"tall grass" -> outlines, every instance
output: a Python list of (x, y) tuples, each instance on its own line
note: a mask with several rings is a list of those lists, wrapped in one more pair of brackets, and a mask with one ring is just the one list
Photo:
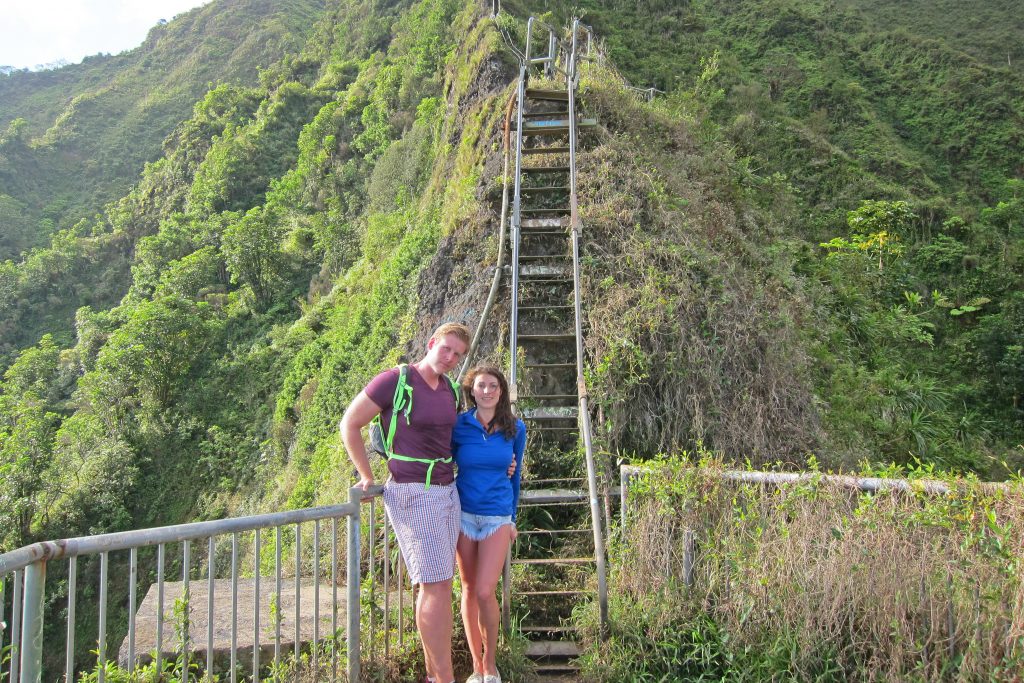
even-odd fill
[[(668, 681), (672, 680), (971, 681), (983, 680), (1024, 681), (1024, 486), (1020, 480), (1000, 490), (969, 480), (950, 480), (953, 492), (940, 496), (918, 493), (861, 493), (819, 480), (783, 486), (732, 483), (720, 478), (721, 463), (707, 458), (697, 465), (680, 462), (654, 466), (632, 486), (623, 540), (613, 549), (610, 604), (611, 626), (608, 641), (601, 642), (593, 625), (588, 629), (593, 640), (584, 661), (587, 680)], [(687, 587), (683, 578), (686, 529), (696, 537), (692, 586)]]

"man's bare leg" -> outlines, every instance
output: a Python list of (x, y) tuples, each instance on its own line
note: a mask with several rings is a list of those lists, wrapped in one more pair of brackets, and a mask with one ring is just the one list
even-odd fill
[(416, 612), (417, 626), (423, 646), (427, 675), (440, 683), (449, 683), (454, 680), (452, 660), (452, 632), (453, 628), (452, 607), (452, 578), (445, 581), (420, 584), (420, 589)]

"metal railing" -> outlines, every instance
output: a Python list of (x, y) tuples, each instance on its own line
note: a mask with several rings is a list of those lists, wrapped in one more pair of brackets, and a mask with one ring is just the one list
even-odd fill
[[(945, 495), (956, 489), (944, 481), (888, 478), (829, 474), (817, 472), (775, 472), (736, 470), (722, 470), (719, 474), (721, 479), (738, 483), (759, 484), (780, 486), (788, 484), (813, 483), (825, 483), (865, 492), (899, 491), (907, 493), (920, 492), (930, 495)], [(625, 529), (627, 518), (628, 488), (631, 480), (651, 471), (641, 466), (633, 465), (620, 465), (620, 525)], [(989, 492), (1012, 490), (1012, 485), (1000, 482), (978, 482), (979, 489)]]
[(602, 630), (606, 627), (608, 618), (605, 541), (601, 521), (601, 516), (588, 396), (585, 380), (584, 365), (580, 255), (580, 242), (581, 224), (578, 207), (576, 157), (577, 135), (578, 137), (575, 94), (579, 79), (577, 39), (581, 29), (586, 33), (588, 55), (592, 44), (592, 30), (588, 27), (582, 27), (577, 18), (572, 24), (571, 47), (569, 54), (568, 90), (570, 175), (570, 225), (572, 242), (574, 306), (577, 377), (580, 429), (583, 439), (594, 542), (600, 617), (600, 623)]
[[(204, 674), (209, 681), (216, 670), (214, 653), (225, 622), (230, 620), (228, 680), (234, 683), (242, 675), (256, 682), (266, 670), (277, 680), (286, 676), (289, 663), (297, 676), (303, 650), (308, 654), (307, 665), (325, 679), (338, 680), (341, 640), (345, 640), (346, 680), (359, 680), (362, 659), (374, 657), (377, 614), (381, 612), (385, 658), (395, 637), (403, 645), (406, 619), (404, 573), (399, 554), (392, 558), (391, 535), (386, 518), (378, 533), (376, 500), (383, 487), (377, 486), (366, 492), (353, 487), (345, 504), (36, 543), (0, 556), (0, 650), (9, 649), (9, 681), (41, 682), (44, 647), (51, 657), (61, 643), (44, 642), (47, 567), (66, 558), (68, 572), (50, 601), (64, 606), (64, 677), (69, 683), (75, 676), (79, 558), (98, 558), (97, 630), (95, 669), (99, 683), (104, 683), (110, 664), (110, 572), (112, 554), (126, 554), (127, 595), (114, 598), (121, 608), (127, 599), (127, 626), (119, 662), (131, 675), (150, 662), (158, 673), (176, 663), (184, 683), (202, 662), (198, 655), (205, 649)], [(153, 648), (139, 652), (138, 593), (140, 574), (156, 577), (149, 589), (155, 603), (155, 625), (147, 622), (145, 636), (153, 636)], [(205, 633), (197, 633), (196, 618), (204, 613), (191, 595), (203, 562), (192, 562), (194, 542), (206, 542)], [(239, 643), (240, 608), (249, 607), (249, 600), (240, 600), (240, 553), (251, 549), (251, 580), (245, 580), (244, 598), (252, 597), (251, 614), (241, 614), (243, 622), (252, 623), (251, 642)], [(180, 546), (181, 585), (173, 585), (172, 618), (168, 619), (167, 549), (172, 543)], [(228, 580), (218, 580), (218, 551), (230, 543), (230, 574)], [(293, 603), (290, 663), (281, 637), (289, 601)], [(330, 579), (330, 621), (321, 611), (321, 577)], [(272, 562), (261, 532), (273, 531), (273, 577), (264, 577), (264, 567)], [(295, 557), (291, 586), (284, 585), (286, 544)], [(10, 629), (4, 628), (5, 587), (12, 583)], [(369, 652), (361, 652), (361, 614), (368, 618)], [(154, 566), (140, 568), (140, 551), (155, 548)], [(345, 627), (339, 625), (339, 589), (345, 587)], [(345, 556), (339, 559), (339, 523), (344, 518)], [(369, 542), (363, 558), (360, 526), (367, 522)], [(397, 618), (391, 628), (393, 580), (397, 588)], [(303, 547), (303, 524), (312, 526), (312, 544)], [(324, 549), (322, 522), (329, 522), (329, 550)], [(251, 650), (251, 667), (239, 661), (239, 652)], [(378, 576), (383, 574), (383, 606), (379, 605)], [(360, 501), (369, 498), (369, 516), (364, 515)], [(378, 562), (377, 541), (382, 534), (383, 553)], [(345, 563), (345, 584), (339, 574), (340, 561)], [(222, 591), (230, 594), (229, 600), (216, 600)], [(262, 658), (273, 643), (273, 657)], [(263, 580), (274, 584), (265, 594)], [(261, 613), (266, 613), (269, 621), (261, 624)], [(325, 561), (330, 569), (320, 575)]]
[(666, 92), (655, 87), (641, 88), (626, 84), (624, 88), (639, 99), (648, 102), (652, 102), (658, 94), (666, 94)]
[[(520, 285), (519, 267), (520, 261), (521, 234), (522, 151), (524, 116), (527, 84), (532, 66), (536, 64), (544, 64), (546, 69), (554, 67), (558, 54), (555, 30), (532, 16), (527, 21), (525, 48), (520, 64), (520, 72), (517, 88), (517, 102), (516, 123), (517, 139), (515, 159), (513, 200), (511, 220), (511, 239), (512, 243), (511, 266), (511, 310), (510, 335), (512, 352), (510, 360), (509, 382), (510, 386), (510, 400), (514, 405), (518, 400), (518, 359), (516, 351), (518, 335), (518, 301)], [(547, 54), (541, 58), (533, 58), (533, 33), (535, 24), (547, 30)]]

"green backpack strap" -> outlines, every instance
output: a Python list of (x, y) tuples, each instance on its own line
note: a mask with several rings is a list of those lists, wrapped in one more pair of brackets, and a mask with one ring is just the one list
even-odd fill
[(388, 430), (384, 440), (386, 454), (389, 459), (394, 457), (393, 444), (399, 414), (404, 412), (407, 423), (409, 425), (409, 418), (412, 408), (412, 388), (408, 381), (408, 365), (403, 363), (398, 366), (399, 376), (393, 399), (392, 414)]
[[(399, 413), (404, 413), (408, 426), (413, 405), (413, 395), (412, 386), (408, 382), (408, 364), (399, 364), (399, 377), (393, 398), (392, 414), (388, 429), (385, 434), (382, 429), (385, 456), (389, 459), (395, 459), (408, 462), (424, 463), (428, 465), (427, 475), (425, 485), (429, 490), (432, 471), (437, 462), (448, 463), (452, 462), (452, 457), (441, 459), (415, 458), (394, 453), (393, 444)], [(444, 375), (453, 393), (457, 414), (461, 406), (459, 386), (458, 382)], [(380, 425), (380, 414), (373, 419)]]
[(455, 401), (456, 413), (460, 413), (462, 405), (460, 386), (458, 382), (445, 375), (445, 376), (452, 390)]

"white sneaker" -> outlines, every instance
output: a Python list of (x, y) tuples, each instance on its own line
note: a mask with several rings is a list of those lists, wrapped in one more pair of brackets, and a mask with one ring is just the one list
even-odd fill
[(468, 678), (467, 677), (466, 683), (483, 683), (484, 679), (482, 674), (475, 672)]
[(494, 675), (485, 675), (483, 678), (483, 683), (502, 683), (501, 677), (499, 673)]

